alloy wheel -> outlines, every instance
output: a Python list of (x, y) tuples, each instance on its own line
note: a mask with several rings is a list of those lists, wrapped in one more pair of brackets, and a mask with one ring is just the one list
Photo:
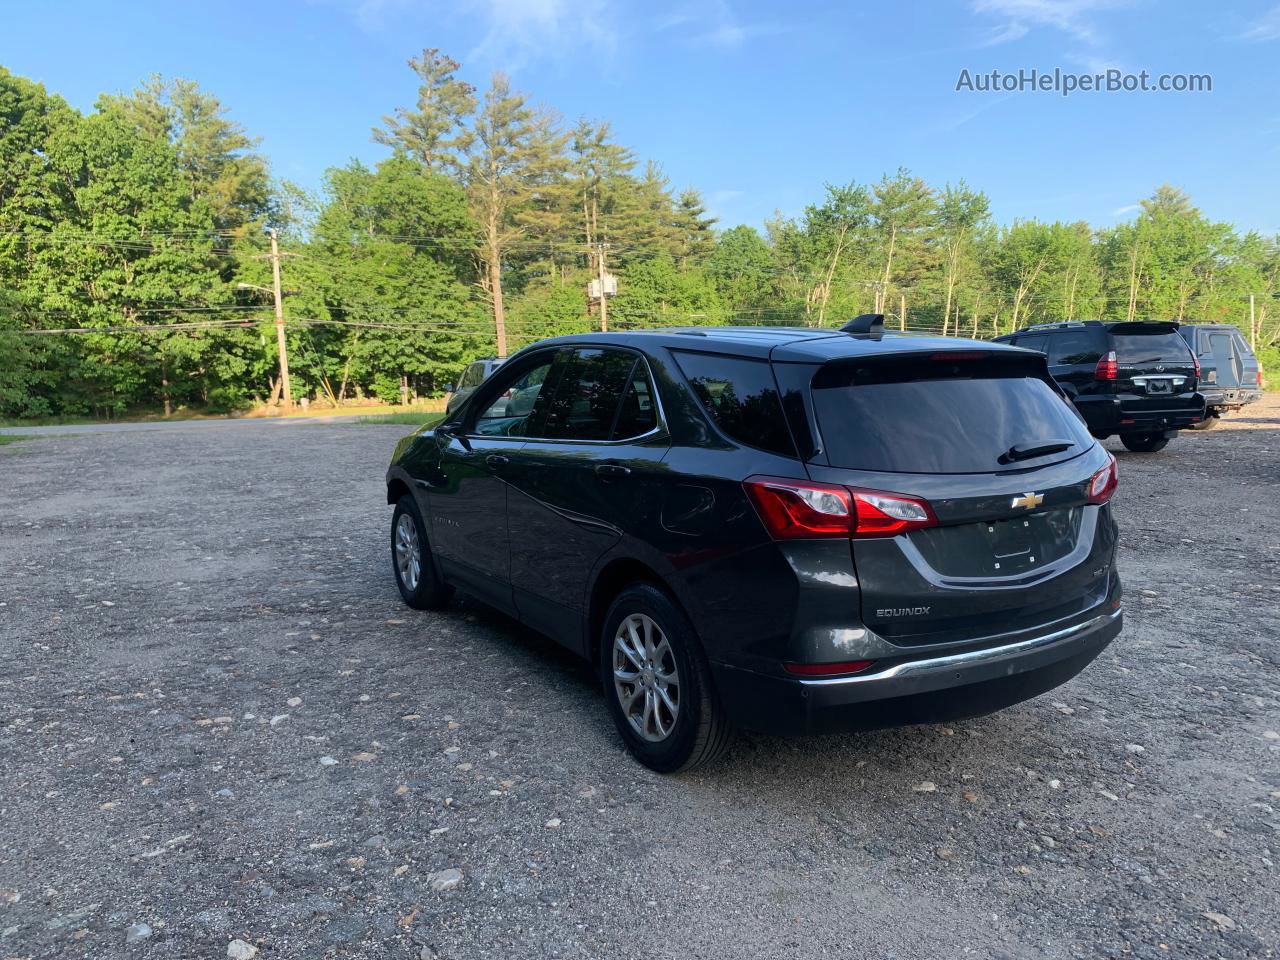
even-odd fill
[(649, 742), (662, 742), (673, 732), (680, 709), (680, 681), (678, 667), (668, 639), (659, 625), (648, 615), (637, 613), (626, 617), (619, 625), (614, 639), (612, 661), (615, 692), (623, 714), (635, 732)]
[(410, 591), (416, 590), (421, 577), (422, 564), (420, 543), (416, 525), (412, 516), (408, 513), (402, 513), (397, 523), (395, 542), (395, 559), (399, 576), (406, 589)]

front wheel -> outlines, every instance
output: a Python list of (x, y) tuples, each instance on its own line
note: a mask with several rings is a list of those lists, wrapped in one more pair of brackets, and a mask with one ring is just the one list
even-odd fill
[(397, 585), (404, 602), (415, 609), (433, 609), (442, 607), (447, 603), (451, 590), (439, 578), (429, 547), (424, 523), (417, 505), (412, 496), (405, 494), (397, 503), (393, 515), (391, 531), (391, 544), (393, 567)]
[(1157, 452), (1163, 449), (1168, 443), (1170, 438), (1168, 433), (1164, 431), (1156, 431), (1147, 433), (1129, 433), (1120, 435), (1121, 442), (1129, 450), (1135, 452)]
[(616, 726), (629, 751), (640, 762), (658, 773), (675, 773), (710, 763), (724, 753), (732, 733), (712, 686), (709, 669), (693, 628), (683, 613), (665, 593), (650, 584), (636, 584), (622, 591), (609, 609), (601, 638), (603, 685)]

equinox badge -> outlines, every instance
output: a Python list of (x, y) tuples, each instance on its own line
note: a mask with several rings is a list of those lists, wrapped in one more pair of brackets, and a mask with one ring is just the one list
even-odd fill
[(1023, 495), (1012, 499), (1011, 504), (1011, 508), (1020, 508), (1033, 509), (1044, 501), (1044, 496), (1037, 493), (1027, 493)]

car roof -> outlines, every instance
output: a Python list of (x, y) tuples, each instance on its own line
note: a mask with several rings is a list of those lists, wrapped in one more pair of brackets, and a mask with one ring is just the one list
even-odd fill
[(770, 360), (777, 362), (817, 363), (850, 357), (866, 357), (914, 352), (975, 349), (1026, 352), (1020, 348), (970, 339), (918, 335), (906, 333), (886, 333), (879, 339), (847, 334), (837, 330), (778, 326), (708, 326), (704, 327), (677, 327), (647, 330), (569, 335), (546, 340), (531, 346), (611, 345), (647, 349), (658, 347), (681, 351), (722, 354)]

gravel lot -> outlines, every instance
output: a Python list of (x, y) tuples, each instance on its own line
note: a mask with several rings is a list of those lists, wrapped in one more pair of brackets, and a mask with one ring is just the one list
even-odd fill
[(742, 739), (724, 764), (696, 775), (661, 779), (624, 757), (594, 683), (568, 654), (476, 604), (460, 602), (441, 615), (402, 606), (391, 580), (381, 476), (400, 427), (349, 423), (157, 429), (40, 436), (0, 448), (0, 710), (0, 958), (223, 957), (259, 950), (262, 958), (676, 957), (1268, 957), (1280, 955), (1280, 399), (1275, 396), (1209, 433), (1185, 433), (1158, 456), (1130, 455), (1117, 443), (1127, 620), (1121, 639), (1077, 680), (1039, 700), (963, 724), (807, 740)]

